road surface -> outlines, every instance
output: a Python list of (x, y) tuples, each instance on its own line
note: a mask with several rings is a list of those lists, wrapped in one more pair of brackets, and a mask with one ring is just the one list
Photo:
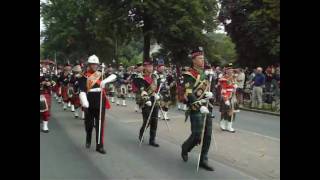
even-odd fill
[(188, 163), (183, 162), (180, 156), (182, 142), (190, 135), (190, 123), (184, 123), (183, 112), (176, 110), (171, 110), (169, 114), (171, 118), (169, 131), (163, 120), (159, 121), (157, 141), (161, 147), (155, 148), (147, 145), (149, 133), (146, 133), (146, 141), (139, 148), (138, 141), (138, 131), (141, 125), (141, 114), (134, 112), (134, 103), (129, 101), (127, 107), (118, 107), (113, 104), (112, 109), (107, 111), (107, 115), (105, 142), (106, 156), (95, 152), (94, 137), (91, 149), (84, 148), (85, 141), (84, 120), (74, 119), (71, 111), (62, 111), (62, 106), (53, 99), (52, 104), (52, 117), (49, 123), (50, 133), (40, 133), (40, 179), (88, 179), (92, 180), (99, 179), (280, 179), (280, 121), (277, 116), (268, 115), (251, 112), (240, 112), (235, 125), (237, 132), (233, 134), (221, 132), (215, 121), (214, 135), (218, 149), (213, 144), (209, 154), (209, 162), (217, 171), (211, 172), (200, 169), (197, 174), (196, 170), (197, 156), (200, 149), (196, 146), (190, 154)]

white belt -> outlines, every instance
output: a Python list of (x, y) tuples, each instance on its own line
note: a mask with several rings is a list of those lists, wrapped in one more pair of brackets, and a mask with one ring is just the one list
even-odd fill
[(101, 88), (92, 88), (94, 89), (91, 89), (87, 92), (101, 92)]

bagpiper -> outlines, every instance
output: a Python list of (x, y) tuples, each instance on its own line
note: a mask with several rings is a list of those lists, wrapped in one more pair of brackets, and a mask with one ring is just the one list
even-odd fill
[(72, 92), (69, 93), (72, 93), (71, 102), (71, 111), (74, 112), (74, 117), (77, 118), (79, 117), (79, 110), (81, 110), (81, 106), (79, 96), (80, 91), (79, 86), (79, 82), (82, 76), (82, 70), (80, 65), (77, 65), (73, 67), (72, 72), (73, 72), (72, 76), (70, 80), (69, 86), (71, 87)]
[(82, 107), (85, 108), (85, 119), (86, 141), (86, 148), (91, 148), (92, 131), (94, 126), (96, 130), (96, 151), (102, 154), (106, 154), (104, 147), (104, 129), (105, 113), (106, 109), (110, 108), (110, 105), (106, 97), (105, 86), (108, 81), (108, 78), (102, 80), (102, 72), (98, 72), (99, 62), (99, 58), (95, 55), (93, 55), (88, 58), (88, 69), (81, 78), (79, 86), (80, 92), (79, 96)]
[(128, 96), (126, 97), (130, 98), (134, 98), (132, 84), (132, 76), (134, 73), (134, 69), (135, 67), (133, 66), (131, 66), (127, 68), (128, 77), (127, 80), (127, 85), (126, 83), (127, 87), (127, 92)]
[(67, 63), (64, 68), (64, 70), (62, 74), (59, 78), (59, 82), (61, 87), (61, 94), (63, 102), (63, 109), (66, 110), (67, 108), (67, 106), (71, 108), (70, 95), (69, 93), (68, 95), (69, 83), (71, 79), (71, 69), (72, 71), (71, 65)]
[(236, 109), (236, 103), (237, 103), (235, 94), (237, 87), (234, 76), (233, 75), (233, 69), (230, 68), (232, 67), (228, 67), (224, 76), (223, 76), (219, 79), (219, 83), (221, 90), (220, 107), (221, 117), (220, 122), (220, 126), (221, 130), (230, 132), (234, 133), (235, 131), (232, 126), (232, 124), (235, 118), (235, 112), (238, 112), (238, 109)]
[[(114, 83), (109, 83), (106, 88), (107, 88), (107, 95), (111, 100), (112, 103), (114, 103), (115, 91), (115, 87)], [(105, 77), (109, 77), (112, 73), (113, 75), (113, 69), (111, 64), (110, 63), (107, 67), (107, 68), (106, 72)]]
[[(167, 82), (167, 76), (165, 73), (165, 67), (164, 62), (159, 60), (158, 63), (157, 71), (155, 75), (157, 75), (157, 84), (159, 84), (162, 82), (160, 81), (165, 82), (161, 88), (159, 92), (161, 96), (160, 97), (160, 109), (163, 113), (163, 120), (169, 120), (168, 114), (170, 99), (171, 101), (170, 94), (170, 87)], [(160, 117), (160, 112), (158, 115), (159, 119)]]
[(132, 89), (134, 94), (135, 92), (135, 101), (136, 103), (135, 108), (135, 112), (138, 112), (141, 107), (142, 107), (141, 90), (139, 87), (141, 87), (144, 85), (140, 85), (144, 83), (143, 76), (143, 66), (142, 62), (140, 62), (136, 64), (135, 70), (131, 76), (132, 82)]
[(116, 71), (117, 76), (117, 80), (115, 84), (116, 84), (117, 94), (117, 98), (116, 105), (120, 105), (120, 99), (122, 99), (122, 106), (126, 106), (126, 96), (128, 91), (127, 90), (127, 85), (129, 81), (128, 80), (129, 75), (125, 70), (122, 63), (120, 63), (119, 66), (117, 73)]
[[(159, 143), (158, 145), (155, 140), (156, 136), (157, 127), (158, 121), (158, 114), (159, 106), (157, 102), (160, 98), (160, 97), (157, 93), (157, 89), (159, 88), (157, 83), (157, 79), (154, 78), (157, 77), (153, 75), (153, 65), (151, 61), (147, 59), (147, 60), (144, 61), (143, 79), (143, 83), (140, 83), (138, 88), (141, 90), (142, 110), (143, 123), (140, 129), (139, 134), (139, 140), (142, 141), (145, 129), (150, 125), (150, 132), (149, 145), (156, 147), (159, 147)], [(151, 111), (153, 105), (155, 107), (154, 108), (152, 112)], [(148, 120), (148, 118), (151, 112), (151, 116)], [(149, 123), (147, 121), (149, 120)]]
[(55, 86), (56, 82), (51, 79), (49, 74), (47, 73), (40, 73), (40, 113), (42, 117), (43, 122), (42, 132), (48, 133), (49, 132), (48, 123), (50, 117), (51, 99), (51, 91), (53, 86)]
[[(184, 78), (184, 82), (183, 82), (185, 94), (185, 102), (188, 107), (188, 113), (190, 118), (191, 126), (191, 134), (189, 137), (182, 145), (181, 157), (185, 163), (188, 159), (188, 153), (197, 145), (201, 144), (201, 139), (202, 131), (204, 130), (203, 144), (201, 148), (201, 152), (200, 161), (199, 167), (203, 168), (209, 171), (214, 171), (214, 168), (208, 164), (208, 152), (210, 147), (212, 130), (212, 120), (210, 116), (206, 115), (210, 113), (208, 107), (205, 105), (209, 99), (213, 97), (213, 93), (208, 91), (209, 86), (209, 82), (204, 71), (204, 58), (202, 50), (196, 50), (192, 52), (192, 67), (187, 71), (183, 74)], [(205, 126), (203, 130), (203, 124), (205, 120), (206, 122)]]

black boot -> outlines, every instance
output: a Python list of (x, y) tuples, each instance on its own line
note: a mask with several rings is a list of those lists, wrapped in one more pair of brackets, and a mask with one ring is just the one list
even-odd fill
[(106, 154), (106, 152), (103, 147), (104, 146), (98, 145), (97, 146), (96, 151), (102, 154)]
[(90, 148), (91, 146), (91, 134), (87, 134), (86, 139), (86, 148)]
[(149, 141), (149, 145), (156, 147), (159, 147), (159, 144), (155, 143), (154, 139), (153, 141)]
[(199, 165), (199, 167), (200, 167), (208, 171), (214, 171), (214, 168), (212, 166), (208, 165), (207, 161), (201, 161)]
[(181, 156), (184, 162), (187, 162), (188, 160), (188, 153), (183, 151), (182, 149)]
[(149, 145), (156, 147), (159, 147), (159, 144), (155, 143), (156, 131), (152, 130), (154, 131), (150, 131), (150, 134)]

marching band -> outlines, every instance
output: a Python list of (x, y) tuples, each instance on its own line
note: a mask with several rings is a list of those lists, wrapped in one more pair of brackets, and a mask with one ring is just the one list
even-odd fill
[(45, 133), (49, 132), (48, 124), (50, 117), (51, 100), (55, 99), (58, 103), (62, 103), (62, 109), (66, 111), (70, 109), (75, 119), (83, 119), (86, 134), (85, 145), (86, 149), (91, 147), (92, 132), (94, 127), (96, 132), (96, 151), (102, 154), (106, 154), (104, 147), (104, 138), (105, 131), (104, 127), (106, 110), (111, 108), (110, 102), (125, 108), (127, 106), (126, 99), (135, 99), (135, 112), (141, 111), (142, 115), (142, 124), (139, 130), (138, 137), (140, 144), (144, 141), (145, 132), (150, 128), (150, 132), (149, 145), (155, 147), (160, 146), (156, 141), (158, 119), (169, 121), (169, 110), (174, 108), (177, 104), (178, 110), (184, 110), (186, 115), (185, 121), (190, 119), (191, 127), (191, 135), (182, 143), (181, 156), (184, 162), (188, 161), (188, 153), (196, 146), (200, 145), (201, 150), (198, 163), (199, 167), (209, 171), (214, 171), (213, 167), (209, 165), (207, 156), (211, 142), (212, 130), (212, 121), (214, 117), (213, 103), (219, 102), (221, 115), (220, 122), (220, 127), (222, 131), (235, 133), (233, 126), (236, 112), (239, 112), (237, 103), (236, 92), (237, 87), (232, 67), (226, 68), (225, 72), (215, 69), (206, 62), (202, 51), (198, 49), (191, 53), (192, 58), (192, 62), (189, 67), (178, 67), (171, 64), (168, 68), (162, 59), (155, 65), (151, 59), (146, 59), (126, 69), (123, 64), (119, 64), (118, 68), (114, 71), (114, 66), (110, 64), (106, 66), (100, 62), (97, 56), (93, 55), (88, 58), (86, 65), (82, 63), (78, 63), (73, 66), (68, 63), (63, 66), (59, 66), (51, 61), (40, 61), (40, 113), (42, 121), (42, 127), (41, 131)]

